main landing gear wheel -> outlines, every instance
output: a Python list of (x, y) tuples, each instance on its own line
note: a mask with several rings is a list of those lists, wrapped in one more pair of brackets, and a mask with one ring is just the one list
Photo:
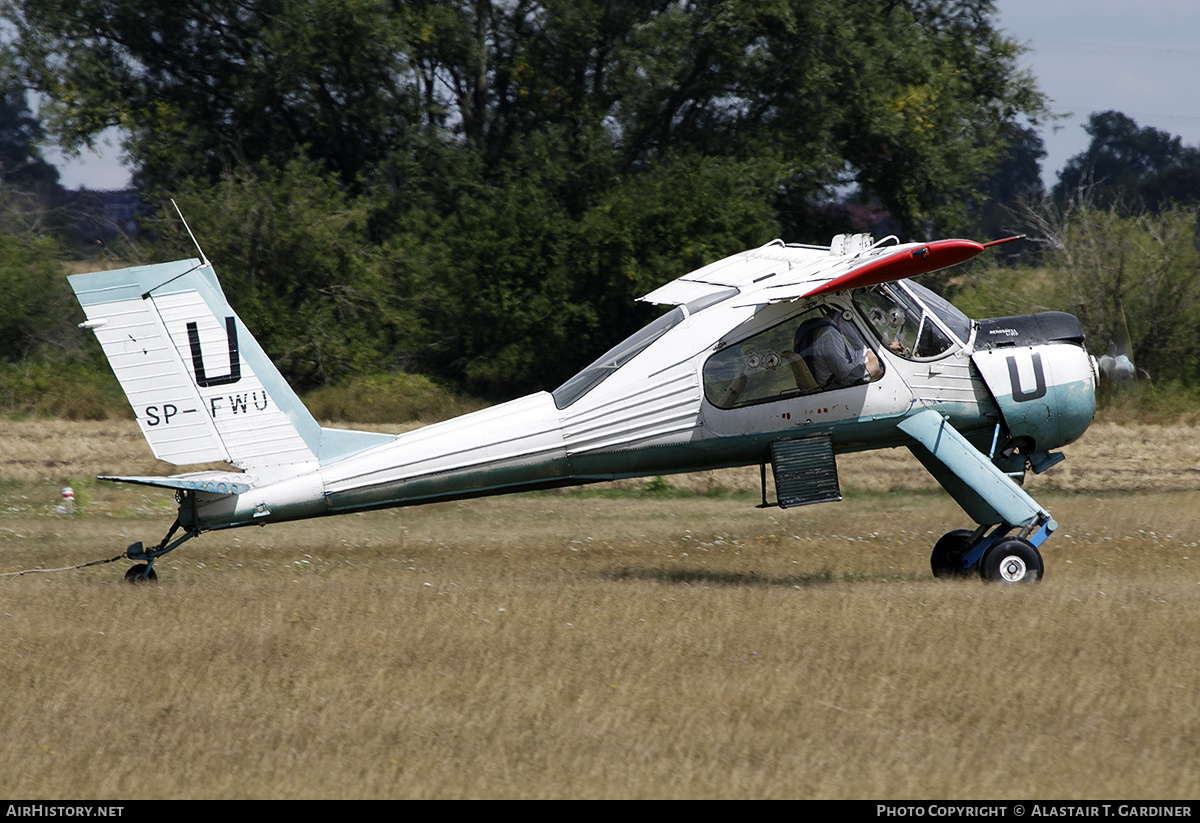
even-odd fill
[(1044, 574), (1043, 560), (1037, 549), (1027, 541), (1019, 538), (1005, 538), (996, 543), (985, 552), (979, 564), (979, 571), (984, 581), (1011, 584), (1023, 583), (1032, 584), (1040, 581)]
[(139, 584), (156, 583), (157, 579), (157, 573), (147, 564), (138, 564), (127, 570), (124, 578), (125, 582), (136, 585)]
[(964, 529), (949, 531), (939, 539), (935, 545), (931, 554), (930, 561), (934, 578), (963, 578), (969, 576), (970, 571), (963, 567), (962, 559), (971, 546), (972, 531)]

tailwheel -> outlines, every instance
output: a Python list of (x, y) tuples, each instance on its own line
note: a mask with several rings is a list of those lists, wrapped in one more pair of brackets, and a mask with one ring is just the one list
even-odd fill
[(998, 541), (986, 550), (979, 564), (980, 574), (985, 581), (1010, 584), (1024, 583), (1031, 584), (1040, 581), (1044, 574), (1044, 563), (1039, 551), (1028, 541), (1018, 538), (1006, 538)]
[(157, 580), (157, 575), (153, 568), (148, 564), (138, 564), (128, 569), (124, 578), (125, 582), (136, 585), (141, 584), (155, 583)]
[(935, 545), (931, 554), (930, 561), (933, 575), (937, 578), (963, 578), (969, 576), (971, 570), (964, 568), (963, 558), (969, 550), (972, 543), (973, 532), (965, 528), (948, 532), (939, 539)]

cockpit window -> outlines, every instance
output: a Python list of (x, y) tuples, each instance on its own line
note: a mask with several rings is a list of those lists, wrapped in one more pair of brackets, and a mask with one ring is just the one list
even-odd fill
[[(886, 283), (854, 291), (853, 298), (855, 305), (866, 318), (880, 340), (889, 350), (906, 358), (917, 359), (935, 357), (947, 351), (955, 342), (942, 323), (946, 323), (935, 314), (931, 305), (928, 309), (899, 283)], [(953, 334), (962, 333), (965, 341), (969, 335), (970, 321), (948, 303), (922, 287), (917, 286), (922, 299), (931, 296), (957, 327)], [(964, 332), (959, 317), (966, 323)]]
[(866, 344), (852, 321), (830, 306), (818, 306), (771, 328), (722, 349), (708, 358), (703, 369), (704, 390), (708, 401), (718, 408), (729, 409), (868, 383), (881, 377), (883, 372), (877, 356)]
[(972, 324), (970, 319), (961, 311), (943, 298), (929, 289), (915, 282), (906, 281), (903, 285), (911, 292), (942, 321), (945, 326), (963, 343), (969, 342)]
[(571, 405), (675, 326), (682, 322), (687, 315), (683, 308), (677, 307), (670, 312), (658, 318), (611, 349), (600, 358), (570, 379), (552, 393), (557, 409), (564, 409)]

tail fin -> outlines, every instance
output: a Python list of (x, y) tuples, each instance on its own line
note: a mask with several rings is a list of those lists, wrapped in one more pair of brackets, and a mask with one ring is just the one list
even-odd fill
[(208, 262), (189, 260), (72, 276), (68, 279), (88, 319), (82, 326), (93, 329), (133, 408), (139, 424), (157, 459), (179, 465), (224, 461), (246, 470), (267, 470), (279, 466), (316, 465), (320, 452), (320, 427), (230, 307)]

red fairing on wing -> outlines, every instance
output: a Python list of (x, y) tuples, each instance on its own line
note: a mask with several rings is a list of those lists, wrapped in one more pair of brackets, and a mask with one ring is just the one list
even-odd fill
[(932, 242), (869, 262), (813, 290), (809, 295), (815, 295), (891, 282), (946, 268), (973, 258), (984, 250), (984, 245), (974, 241), (958, 239), (951, 239)]

